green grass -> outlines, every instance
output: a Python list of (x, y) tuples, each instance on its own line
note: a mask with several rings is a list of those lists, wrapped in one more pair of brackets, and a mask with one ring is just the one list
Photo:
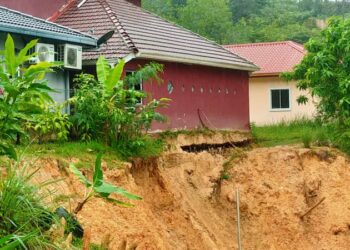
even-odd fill
[[(82, 239), (74, 238), (72, 244), (72, 245), (78, 249), (82, 249), (83, 245), (83, 243)], [(93, 244), (91, 244), (90, 243), (89, 250), (107, 250), (106, 248), (96, 244), (91, 243)]]
[(72, 158), (78, 159), (77, 167), (82, 168), (90, 169), (94, 166), (95, 158), (98, 153), (103, 153), (103, 159), (107, 164), (108, 168), (116, 168), (121, 167), (121, 161), (123, 158), (118, 150), (111, 147), (109, 147), (97, 142), (64, 142), (60, 143), (33, 144), (31, 144), (28, 146), (22, 146), (17, 149), (26, 157), (35, 158), (48, 157), (55, 158), (59, 160), (68, 161)]
[(293, 144), (302, 143), (306, 146), (309, 147), (312, 142), (318, 142), (321, 144), (325, 143), (330, 137), (329, 134), (329, 127), (325, 126), (318, 122), (310, 120), (300, 119), (302, 120), (296, 120), (289, 122), (285, 122), (263, 126), (252, 126), (252, 131), (253, 137), (256, 143), (260, 146), (268, 147), (280, 145), (288, 145)]
[(43, 202), (46, 196), (43, 192), (39, 192), (40, 186), (29, 184), (32, 174), (25, 174), (24, 170), (22, 171), (14, 170), (18, 167), (16, 165), (7, 168), (7, 174), (2, 176), (0, 180), (0, 239), (11, 234), (24, 237), (31, 235), (35, 235), (27, 240), (25, 244), (28, 249), (54, 249), (54, 245), (50, 241), (50, 240), (45, 233), (51, 226), (54, 221), (52, 214)]
[(156, 157), (160, 155), (164, 150), (165, 147), (163, 139), (157, 138), (159, 139), (152, 138), (147, 135), (140, 138), (131, 141), (125, 142), (116, 143), (113, 147), (119, 154), (120, 155), (122, 159), (127, 160), (131, 158), (147, 158)]
[(98, 152), (103, 154), (103, 160), (107, 163), (108, 169), (123, 167), (122, 161), (126, 161), (133, 157), (148, 158), (158, 156), (164, 151), (164, 145), (162, 139), (153, 139), (147, 136), (139, 140), (137, 140), (123, 144), (117, 144), (111, 147), (110, 147), (98, 142), (62, 142), (39, 144), (31, 144), (27, 146), (21, 146), (16, 149), (25, 157), (35, 158), (48, 157), (55, 158), (64, 162), (66, 162), (73, 158), (80, 160), (75, 164), (79, 168), (92, 169)]

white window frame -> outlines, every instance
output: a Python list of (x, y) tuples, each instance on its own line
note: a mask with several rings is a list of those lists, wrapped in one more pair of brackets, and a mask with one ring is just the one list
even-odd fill
[[(286, 112), (291, 111), (292, 107), (291, 96), (292, 98), (292, 93), (291, 88), (287, 87), (274, 87), (269, 89), (269, 98), (270, 108), (270, 112), (284, 112), (282, 111)], [(272, 90), (288, 90), (289, 92), (289, 108), (273, 108), (272, 105)]]

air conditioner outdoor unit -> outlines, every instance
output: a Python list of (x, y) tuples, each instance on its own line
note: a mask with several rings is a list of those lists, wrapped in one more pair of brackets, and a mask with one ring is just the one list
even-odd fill
[(83, 47), (74, 45), (68, 44), (63, 45), (59, 46), (58, 52), (58, 56), (57, 61), (60, 61), (64, 63), (64, 67), (70, 69), (74, 69), (81, 70), (82, 68), (82, 48)]
[(55, 60), (55, 47), (53, 44), (37, 43), (35, 47), (29, 52), (31, 54), (35, 52), (37, 54), (35, 57), (31, 58), (29, 62), (33, 64), (36, 64), (40, 62), (54, 62)]

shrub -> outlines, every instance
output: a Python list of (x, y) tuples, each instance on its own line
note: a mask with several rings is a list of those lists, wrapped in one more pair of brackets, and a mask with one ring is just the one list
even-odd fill
[[(163, 121), (166, 119), (160, 114), (156, 110), (161, 107), (165, 107), (170, 100), (163, 98), (158, 100), (154, 99), (149, 101), (147, 99), (147, 95), (144, 91), (135, 89), (136, 84), (154, 78), (158, 79), (157, 74), (162, 71), (162, 66), (158, 64), (150, 64), (122, 80), (121, 78), (125, 62), (121, 61), (112, 69), (108, 62), (104, 57), (100, 57), (97, 63), (97, 81), (93, 76), (84, 74), (79, 76), (75, 80), (78, 86), (74, 100), (74, 108), (71, 120), (73, 124), (73, 131), (76, 136), (83, 140), (102, 140), (108, 145), (125, 148), (135, 148), (143, 146), (142, 140), (146, 138), (145, 134), (150, 128), (153, 121)], [(147, 101), (145, 104), (140, 103), (140, 100)]]
[(311, 134), (309, 133), (304, 133), (302, 136), (302, 141), (305, 148), (310, 148), (311, 146), (312, 141), (313, 139)]
[(68, 139), (69, 131), (71, 125), (68, 114), (62, 113), (63, 105), (54, 104), (45, 108), (44, 112), (39, 114), (33, 115), (33, 119), (25, 123), (25, 128), (30, 132), (31, 136), (38, 139), (39, 143), (46, 141), (58, 140), (63, 141)]
[(129, 141), (120, 141), (116, 143), (112, 146), (120, 153), (121, 158), (127, 159), (131, 157), (135, 157), (148, 158), (156, 156), (160, 154), (164, 149), (165, 145), (164, 146), (164, 141), (161, 139), (153, 139), (146, 135), (144, 135), (140, 137), (132, 140), (133, 141), (127, 140)]
[(0, 62), (0, 149), (0, 155), (8, 155), (16, 160), (17, 156), (13, 144), (19, 141), (20, 135), (26, 135), (22, 125), (31, 119), (34, 114), (42, 113), (46, 105), (53, 100), (47, 93), (52, 90), (47, 86), (47, 83), (44, 78), (46, 72), (51, 72), (53, 67), (58, 65), (53, 63), (41, 62), (35, 65), (25, 67), (26, 62), (36, 54), (28, 54), (29, 50), (36, 45), (37, 40), (30, 41), (18, 54), (16, 54), (14, 42), (9, 34), (5, 43), (5, 50), (0, 52), (5, 57)]
[[(24, 245), (30, 249), (47, 249), (52, 246), (48, 239), (43, 233), (50, 228), (53, 219), (52, 214), (45, 206), (43, 203), (45, 196), (38, 191), (40, 187), (32, 185), (29, 182), (33, 174), (24, 174), (24, 171), (20, 172), (16, 172), (10, 168), (9, 168), (5, 177), (3, 176), (0, 180), (0, 238), (5, 238), (9, 235), (15, 235), (21, 238), (27, 239)], [(28, 235), (32, 235), (34, 237), (28, 237)]]

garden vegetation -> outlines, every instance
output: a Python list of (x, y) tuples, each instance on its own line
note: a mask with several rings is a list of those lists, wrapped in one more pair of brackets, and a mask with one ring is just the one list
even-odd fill
[[(149, 152), (157, 155), (162, 149), (162, 143), (151, 138), (146, 133), (151, 127), (153, 121), (164, 121), (165, 117), (161, 116), (156, 110), (167, 105), (169, 99), (147, 99), (147, 95), (142, 91), (135, 88), (136, 83), (154, 78), (159, 80), (156, 75), (162, 71), (162, 66), (157, 64), (150, 64), (124, 79), (122, 77), (125, 62), (121, 60), (115, 67), (111, 67), (108, 61), (102, 57), (97, 62), (97, 79), (90, 75), (83, 74), (77, 77), (76, 82), (78, 86), (75, 97), (63, 104), (58, 104), (53, 101), (49, 94), (52, 90), (45, 79), (45, 74), (59, 68), (61, 64), (41, 62), (35, 65), (29, 65), (28, 60), (37, 55), (28, 53), (36, 44), (37, 40), (30, 41), (19, 53), (15, 53), (15, 45), (12, 37), (8, 35), (0, 63), (0, 154), (9, 158), (1, 158), (2, 172), (0, 182), (0, 248), (9, 250), (21, 247), (25, 249), (59, 249), (60, 243), (50, 238), (49, 230), (53, 224), (58, 224), (61, 217), (76, 221), (75, 225), (79, 225), (74, 215), (67, 213), (64, 208), (55, 209), (46, 205), (42, 185), (32, 185), (31, 178), (37, 170), (30, 172), (28, 168), (23, 166), (21, 155), (17, 153), (17, 145), (32, 143), (33, 140), (39, 143), (48, 143), (55, 141), (77, 140), (81, 142), (89, 141), (89, 145), (104, 144), (95, 148), (113, 147), (118, 156), (149, 156)], [(115, 186), (104, 181), (101, 164), (102, 154), (97, 156), (92, 182), (87, 180), (76, 166), (71, 165), (70, 169), (84, 184), (88, 190), (86, 197), (77, 206), (75, 213), (79, 212), (87, 201), (97, 196), (115, 204), (125, 206), (133, 206), (129, 203), (109, 196), (113, 193), (135, 201), (142, 198), (128, 192), (122, 188)], [(73, 115), (69, 116), (61, 111), (67, 103), (72, 106)]]
[[(320, 126), (332, 126), (333, 142), (345, 151), (350, 152), (350, 58), (349, 53), (350, 49), (349, 45), (350, 37), (350, 19), (336, 18), (332, 18), (328, 23), (328, 27), (322, 31), (319, 37), (311, 39), (304, 45), (308, 52), (300, 64), (296, 66), (294, 72), (282, 74), (286, 80), (296, 80), (298, 88), (302, 90), (308, 90), (317, 101), (317, 108), (320, 121)], [(297, 101), (301, 104), (309, 101), (306, 96), (300, 96)]]

